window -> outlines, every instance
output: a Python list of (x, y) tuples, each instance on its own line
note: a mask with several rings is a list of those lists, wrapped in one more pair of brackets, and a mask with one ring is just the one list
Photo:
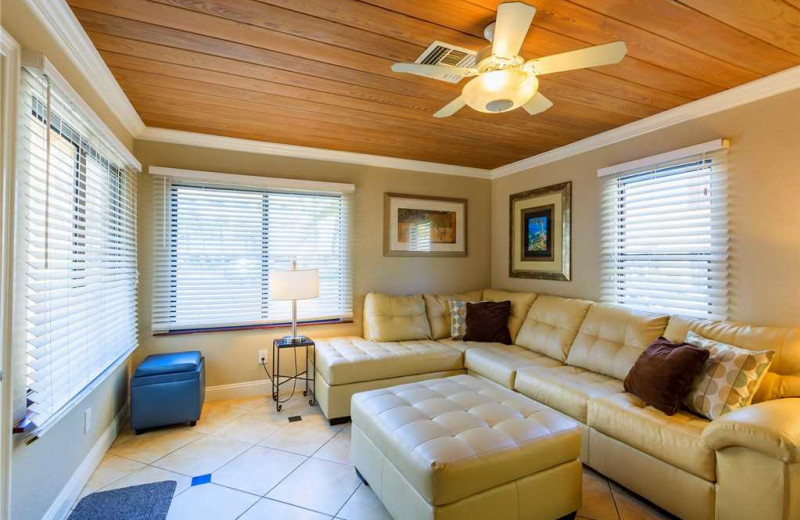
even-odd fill
[[(220, 181), (209, 182), (160, 176), (155, 178), (156, 240), (153, 310), (153, 332), (162, 332), (256, 326), (291, 322), (291, 302), (269, 300), (270, 270), (289, 268), (292, 259), (296, 257), (298, 268), (318, 268), (320, 277), (320, 294), (318, 298), (301, 302), (298, 306), (298, 320), (303, 321), (342, 320), (352, 318), (352, 296), (350, 266), (349, 225), (350, 194), (341, 192), (309, 192), (254, 186), (260, 178), (250, 177), (249, 185), (225, 185), (225, 174), (216, 174)], [(231, 175), (229, 180), (249, 177)]]
[(17, 186), (19, 208), (17, 224), (15, 271), (15, 341), (26, 354), (27, 407), (37, 435), (41, 435), (111, 369), (124, 360), (137, 344), (136, 301), (136, 166), (119, 154), (90, 117), (75, 103), (73, 94), (37, 70), (23, 70), (20, 98), (18, 160), (20, 165)]
[(728, 308), (728, 237), (726, 181), (727, 177), (724, 165), (724, 149), (707, 142), (709, 151), (686, 155), (697, 147), (613, 168), (622, 171), (605, 178), (602, 199), (602, 300), (651, 311), (714, 319), (725, 319)]

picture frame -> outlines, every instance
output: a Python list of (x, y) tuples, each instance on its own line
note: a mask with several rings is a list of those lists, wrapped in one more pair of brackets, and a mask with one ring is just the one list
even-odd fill
[(384, 194), (384, 256), (467, 257), (468, 221), (468, 206), (467, 199), (393, 193)]
[(565, 281), (571, 281), (571, 198), (572, 182), (566, 182), (509, 195), (509, 276), (513, 278), (526, 278)]

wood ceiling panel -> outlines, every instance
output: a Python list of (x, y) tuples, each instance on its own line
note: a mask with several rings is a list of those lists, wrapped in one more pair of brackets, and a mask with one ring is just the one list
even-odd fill
[[(450, 97), (433, 100), (403, 96), (292, 72), (278, 70), (229, 59), (112, 36), (88, 32), (98, 49), (137, 57), (157, 57), (160, 62), (189, 65), (198, 69), (212, 70), (234, 75), (260, 79), (307, 89), (312, 92), (317, 91), (333, 93), (379, 103), (425, 111), (426, 117), (431, 117)], [(586, 135), (585, 130), (589, 131), (589, 135), (630, 122), (630, 118), (599, 110), (595, 107), (589, 108), (567, 103), (560, 104), (535, 118), (531, 118), (522, 112), (503, 113), (501, 118), (472, 111), (460, 111), (453, 119), (467, 119), (493, 125), (491, 133), (498, 133), (501, 137), (506, 131), (517, 130), (536, 138), (542, 134), (572, 137), (574, 141)], [(514, 123), (510, 125), (507, 118), (513, 118)]]
[[(114, 53), (102, 52), (103, 57), (120, 83), (133, 81), (155, 86), (170, 87), (180, 83), (170, 82), (173, 78), (193, 81), (197, 87), (207, 91), (221, 85), (280, 97), (280, 103), (291, 103), (298, 107), (301, 102), (310, 107), (318, 106), (351, 109), (374, 119), (374, 113), (393, 118), (401, 118), (417, 121), (440, 132), (444, 130), (467, 136), (471, 139), (481, 139), (487, 134), (501, 133), (505, 143), (525, 148), (531, 145), (532, 133), (519, 130), (515, 127), (487, 124), (481, 121), (473, 121), (467, 126), (455, 118), (439, 120), (433, 119), (428, 112), (371, 101), (364, 101), (348, 97), (300, 88), (293, 86), (237, 76), (175, 64), (163, 63)], [(536, 140), (554, 147), (565, 143), (564, 138), (548, 132), (538, 132)], [(590, 133), (583, 132), (584, 137)]]
[[(484, 27), (494, 19), (495, 14), (492, 10), (460, 0), (438, 0), (434, 2), (427, 0), (365, 0), (372, 4), (409, 15), (429, 19), (441, 25), (481, 37)], [(636, 83), (676, 93), (694, 99), (722, 91), (724, 87), (711, 83), (706, 79), (695, 78), (683, 73), (675, 72), (629, 56), (617, 65), (597, 68), (596, 70)], [(523, 46), (522, 55), (528, 58), (532, 58), (565, 52), (589, 46), (589, 43), (537, 26), (535, 20)], [(634, 42), (625, 42), (630, 46)]]
[(777, 0), (679, 0), (684, 4), (737, 28), (773, 45), (796, 55), (800, 55), (800, 6), (796, 1), (789, 3)]
[(492, 168), (546, 151), (784, 69), (800, 64), (799, 10), (790, 2), (771, 0), (528, 0), (539, 10), (520, 54), (529, 59), (618, 40), (627, 42), (629, 55), (618, 65), (553, 74), (541, 78), (540, 90), (555, 103), (551, 109), (532, 118), (521, 110), (491, 115), (463, 109), (449, 119), (434, 119), (432, 114), (460, 93), (462, 86), (393, 72), (389, 66), (396, 61), (414, 61), (434, 39), (476, 50), (488, 44), (482, 37), (483, 27), (495, 18), (496, 0), (67, 0), (146, 125), (300, 145), (478, 167)]

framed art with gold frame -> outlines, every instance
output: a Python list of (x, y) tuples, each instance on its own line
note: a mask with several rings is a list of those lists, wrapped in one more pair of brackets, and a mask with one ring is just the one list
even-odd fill
[(384, 256), (425, 256), (452, 257), (467, 256), (467, 200), (465, 199), (391, 193), (385, 193), (384, 202)]
[(567, 281), (571, 280), (571, 181), (510, 195), (509, 277), (528, 278)]

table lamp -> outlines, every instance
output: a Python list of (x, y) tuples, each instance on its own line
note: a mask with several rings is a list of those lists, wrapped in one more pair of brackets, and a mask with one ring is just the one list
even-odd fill
[(319, 269), (297, 269), (294, 259), (290, 270), (274, 270), (270, 271), (269, 285), (270, 289), (270, 299), (278, 301), (292, 301), (292, 336), (287, 336), (283, 339), (293, 343), (300, 342), (305, 338), (297, 335), (297, 300), (312, 299), (319, 296)]

